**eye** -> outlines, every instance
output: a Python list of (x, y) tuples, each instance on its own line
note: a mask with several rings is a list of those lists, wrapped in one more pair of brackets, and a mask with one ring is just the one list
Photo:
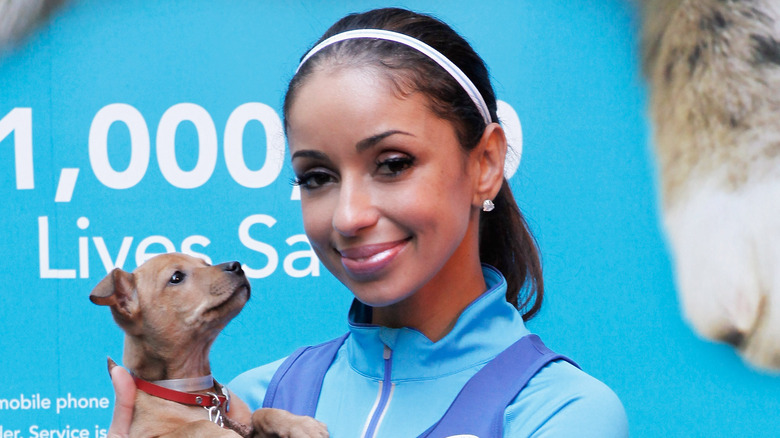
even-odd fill
[(414, 157), (403, 155), (391, 155), (386, 158), (382, 158), (376, 162), (377, 172), (379, 174), (387, 176), (397, 176), (414, 165)]
[(297, 185), (306, 190), (311, 190), (319, 188), (327, 184), (332, 183), (337, 181), (336, 176), (331, 172), (324, 170), (319, 170), (316, 169), (307, 171), (302, 174), (297, 176), (293, 182), (294, 185)]
[(175, 271), (172, 275), (169, 280), (170, 285), (171, 284), (178, 284), (182, 282), (185, 278), (186, 275), (180, 271)]

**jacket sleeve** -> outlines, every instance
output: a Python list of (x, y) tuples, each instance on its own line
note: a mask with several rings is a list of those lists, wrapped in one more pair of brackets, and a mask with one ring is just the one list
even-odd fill
[(603, 383), (567, 363), (556, 362), (549, 365), (538, 373), (508, 407), (505, 413), (504, 437), (532, 437), (537, 438), (570, 437), (574, 436), (584, 438), (624, 438), (629, 436), (628, 423), (624, 407), (615, 393)]
[(227, 385), (232, 392), (247, 404), (252, 412), (262, 407), (265, 394), (272, 377), (276, 371), (283, 362), (285, 357), (277, 361), (255, 368), (240, 374)]

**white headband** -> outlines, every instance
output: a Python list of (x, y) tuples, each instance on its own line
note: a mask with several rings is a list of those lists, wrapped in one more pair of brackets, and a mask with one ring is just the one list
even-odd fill
[(338, 42), (350, 39), (371, 38), (391, 41), (403, 44), (419, 51), (434, 61), (447, 71), (461, 86), (466, 92), (479, 110), (486, 124), (491, 123), (490, 112), (481, 94), (471, 80), (450, 60), (432, 47), (421, 41), (401, 33), (379, 29), (357, 29), (343, 32), (330, 37), (318, 44), (308, 52), (300, 62), (296, 73), (307, 60), (324, 48)]

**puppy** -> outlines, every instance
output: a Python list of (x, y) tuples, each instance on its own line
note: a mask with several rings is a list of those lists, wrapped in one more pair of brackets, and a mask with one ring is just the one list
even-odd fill
[(654, 140), (659, 165), (664, 223), (673, 257), (677, 284), (686, 317), (698, 333), (708, 338), (733, 344), (748, 362), (761, 368), (780, 370), (780, 162), (780, 4), (775, 0), (643, 0), (645, 70), (650, 88), (650, 109), (654, 125)]
[(323, 424), (309, 417), (296, 416), (285, 411), (266, 409), (258, 410), (251, 420), (257, 424), (254, 429), (231, 420), (225, 415), (230, 403), (227, 390), (212, 379), (208, 357), (210, 348), (218, 334), (232, 318), (240, 312), (250, 295), (250, 285), (238, 261), (212, 266), (199, 259), (182, 254), (172, 253), (154, 257), (131, 273), (116, 268), (96, 286), (89, 297), (94, 304), (109, 306), (116, 322), (125, 332), (123, 364), (133, 373), (138, 388), (131, 429), (131, 437), (165, 436), (170, 437), (199, 436), (228, 437), (246, 436), (327, 437), (327, 431)]

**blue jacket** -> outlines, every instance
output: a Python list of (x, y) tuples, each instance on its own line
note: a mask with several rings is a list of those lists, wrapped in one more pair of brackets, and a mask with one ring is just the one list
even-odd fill
[[(351, 334), (339, 351), (324, 380), (316, 417), (328, 425), (332, 438), (362, 437), (369, 431), (377, 438), (417, 437), (442, 416), (464, 384), (486, 363), (517, 340), (529, 333), (516, 309), (505, 301), (506, 284), (501, 274), (491, 267), (484, 267), (483, 271), (489, 289), (462, 313), (451, 332), (435, 344), (414, 329), (391, 329), (366, 323), (370, 309), (356, 301), (351, 308), (349, 322)], [(628, 437), (627, 421), (622, 405), (614, 393), (602, 383), (567, 363), (561, 361), (552, 363), (540, 371), (506, 408), (503, 428), (507, 437)], [(242, 374), (229, 384), (230, 388), (254, 410), (261, 407), (269, 381), (281, 360)], [(387, 370), (390, 384), (389, 389), (384, 382)]]

